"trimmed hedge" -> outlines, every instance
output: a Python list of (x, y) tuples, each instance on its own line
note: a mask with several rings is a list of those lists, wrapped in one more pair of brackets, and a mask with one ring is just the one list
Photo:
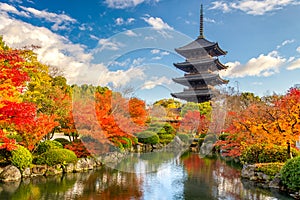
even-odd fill
[(159, 137), (155, 132), (147, 131), (148, 130), (141, 132), (136, 135), (138, 137), (138, 141), (145, 144), (149, 144), (153, 145), (159, 143)]
[(11, 164), (15, 166), (21, 170), (23, 170), (31, 165), (32, 163), (33, 158), (31, 152), (26, 148), (22, 146), (18, 145), (16, 150), (11, 151)]
[(55, 149), (62, 149), (63, 147), (63, 146), (60, 142), (53, 140), (54, 141), (49, 140), (45, 140), (47, 141), (40, 142), (37, 148), (37, 152), (39, 155), (44, 153), (50, 150)]
[(77, 161), (77, 157), (75, 153), (73, 151), (66, 149), (51, 149), (53, 150), (48, 150), (48, 151), (35, 158), (33, 162), (35, 163), (33, 164), (43, 165), (45, 164), (49, 166), (53, 166), (57, 164), (61, 164), (74, 163)]
[[(250, 146), (243, 151), (240, 160), (244, 163), (252, 164), (253, 163), (262, 163), (281, 162), (285, 162), (289, 159), (289, 155), (287, 153), (287, 147), (283, 146), (279, 146), (273, 145), (272, 147), (259, 144), (255, 144), (251, 146)], [(294, 149), (291, 148), (291, 152), (293, 156), (295, 156), (299, 155), (298, 150)]]
[(280, 171), (281, 175), (281, 179), (284, 185), (285, 185), (290, 189), (295, 191), (299, 191), (300, 189), (300, 156), (298, 156), (294, 158), (287, 161)]

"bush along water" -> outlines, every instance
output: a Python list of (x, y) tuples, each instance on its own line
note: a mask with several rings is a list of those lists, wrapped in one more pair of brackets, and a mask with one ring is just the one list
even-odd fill
[(30, 166), (32, 163), (33, 158), (32, 155), (29, 150), (22, 146), (18, 145), (16, 149), (12, 151), (11, 152), (11, 164), (15, 166), (21, 170), (21, 171)]
[(77, 161), (77, 157), (76, 155), (73, 151), (66, 149), (52, 149), (36, 157), (33, 161), (34, 164), (43, 165), (53, 166), (57, 164), (61, 164), (63, 165), (69, 163), (74, 163)]
[(54, 140), (55, 141), (49, 140), (45, 140), (47, 141), (40, 142), (37, 148), (37, 154), (39, 154), (39, 155), (46, 152), (50, 150), (57, 149), (63, 149), (63, 145), (59, 142)]
[(300, 193), (300, 156), (295, 157), (295, 158), (288, 160), (282, 168), (280, 172), (281, 174), (281, 179), (284, 185), (289, 189), (293, 191), (299, 191)]
[[(286, 162), (288, 159), (290, 155), (288, 155), (287, 151), (287, 147), (283, 146), (277, 146), (275, 145), (271, 146), (267, 146), (259, 144), (255, 144), (251, 146), (250, 146), (243, 151), (241, 156), (240, 159), (243, 164), (265, 163), (278, 162)], [(297, 150), (295, 149), (291, 149), (292, 156), (294, 157), (298, 155), (299, 154)]]

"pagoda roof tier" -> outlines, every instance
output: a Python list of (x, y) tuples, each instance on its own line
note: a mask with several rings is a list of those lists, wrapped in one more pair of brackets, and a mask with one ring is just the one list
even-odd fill
[(203, 37), (198, 37), (197, 39), (190, 43), (184, 46), (179, 48), (175, 48), (175, 51), (186, 58), (195, 58), (206, 57), (207, 55), (208, 54), (213, 57), (219, 56), (222, 55), (226, 55), (227, 53), (226, 51), (222, 50), (219, 46), (217, 42), (211, 42), (207, 40)]
[(220, 74), (207, 73), (203, 74), (196, 73), (198, 74), (187, 74), (183, 77), (175, 78), (173, 78), (173, 81), (180, 84), (190, 87), (196, 87), (202, 85), (218, 85), (228, 83), (228, 81), (223, 79), (218, 75)]
[(191, 102), (196, 102), (201, 103), (207, 101), (209, 101), (213, 96), (212, 92), (209, 90), (188, 90), (178, 93), (171, 93), (172, 96), (176, 98), (177, 98)]
[(229, 68), (228, 67), (222, 64), (219, 60), (220, 59), (208, 58), (207, 59), (197, 60), (192, 60), (180, 63), (173, 63), (174, 66), (179, 69), (186, 72), (191, 73), (203, 72), (212, 71), (212, 72), (214, 71), (221, 70)]

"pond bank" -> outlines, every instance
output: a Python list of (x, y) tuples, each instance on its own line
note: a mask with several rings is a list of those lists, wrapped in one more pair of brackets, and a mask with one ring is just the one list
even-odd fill
[(278, 173), (273, 176), (268, 175), (264, 173), (260, 170), (262, 164), (254, 164), (250, 165), (243, 165), (243, 168), (241, 172), (241, 177), (248, 180), (252, 182), (252, 184), (263, 188), (272, 189), (276, 189), (281, 191), (286, 192), (292, 197), (296, 199), (300, 199), (300, 195), (299, 192), (294, 192), (288, 191), (288, 190), (283, 184), (280, 178), (282, 178), (281, 177), (280, 173)]
[(100, 156), (96, 158), (91, 157), (89, 158), (79, 158), (76, 163), (58, 164), (53, 166), (41, 165), (33, 165), (20, 171), (16, 166), (10, 165), (0, 168), (0, 182), (9, 182), (18, 181), (23, 178), (29, 178), (39, 176), (51, 176), (64, 173), (73, 173), (86, 171), (101, 167), (103, 163), (112, 164), (112, 163), (117, 164), (125, 157), (127, 153), (111, 152)]

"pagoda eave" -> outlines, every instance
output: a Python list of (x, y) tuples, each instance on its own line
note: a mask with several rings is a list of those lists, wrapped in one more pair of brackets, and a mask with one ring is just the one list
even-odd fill
[(225, 80), (221, 78), (218, 74), (197, 74), (195, 75), (187, 75), (183, 77), (175, 78), (171, 79), (175, 82), (186, 86), (203, 85), (216, 85), (227, 84), (229, 80)]
[(220, 59), (208, 59), (206, 60), (201, 60), (189, 61), (178, 63), (173, 63), (174, 66), (179, 69), (186, 72), (192, 72), (190, 71), (197, 72), (214, 71), (226, 69), (229, 67), (224, 65), (218, 60)]
[(179, 93), (171, 93), (172, 97), (188, 101), (189, 102), (194, 102), (199, 103), (206, 102), (212, 99), (213, 95), (211, 94), (203, 95), (205, 94), (201, 95), (186, 94), (183, 92)]
[(206, 40), (204, 39), (197, 39), (197, 40), (183, 47), (177, 48), (175, 48), (175, 51), (186, 58), (190, 58), (191, 56), (191, 52), (201, 52), (198, 54), (203, 54), (204, 56), (203, 52), (207, 52), (210, 56), (215, 57), (228, 54), (227, 53), (227, 51), (222, 50), (219, 46), (217, 42), (216, 43), (208, 42), (201, 42), (202, 40)]

